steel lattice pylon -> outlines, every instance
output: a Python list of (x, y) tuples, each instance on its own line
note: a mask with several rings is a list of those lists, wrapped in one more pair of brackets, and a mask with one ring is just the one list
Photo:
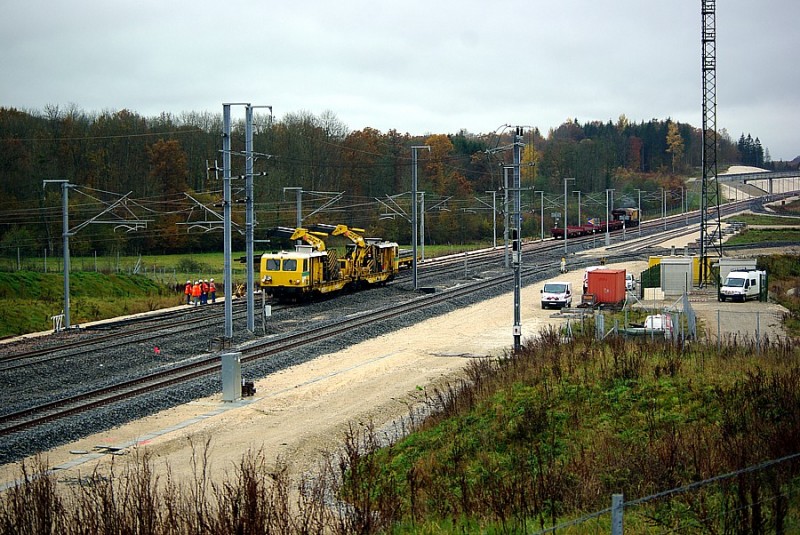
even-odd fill
[(709, 264), (709, 251), (715, 252), (718, 258), (722, 257), (719, 183), (717, 179), (717, 160), (718, 138), (716, 123), (716, 55), (715, 0), (702, 0), (702, 67), (703, 89), (702, 148), (703, 171), (702, 178), (700, 241), (700, 285), (704, 286), (711, 281), (711, 270)]

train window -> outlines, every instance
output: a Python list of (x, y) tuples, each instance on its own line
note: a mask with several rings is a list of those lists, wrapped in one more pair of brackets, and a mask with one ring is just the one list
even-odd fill
[(267, 259), (266, 270), (269, 271), (279, 271), (280, 269), (280, 260), (278, 259)]
[(308, 259), (304, 259), (303, 262), (303, 272), (309, 271), (308, 270)]
[(283, 271), (296, 271), (297, 269), (297, 260), (295, 259), (285, 259), (283, 262)]

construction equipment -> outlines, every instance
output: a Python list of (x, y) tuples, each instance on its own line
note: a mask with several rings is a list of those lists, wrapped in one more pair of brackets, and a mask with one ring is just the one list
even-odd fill
[[(397, 243), (374, 238), (364, 238), (360, 233), (363, 229), (350, 228), (345, 225), (332, 225), (319, 224), (308, 227), (294, 229), (279, 227), (270, 231), (271, 235), (293, 240), (303, 240), (304, 244), (296, 245), (294, 251), (282, 251), (264, 254), (261, 260), (261, 286), (267, 294), (280, 299), (297, 299), (347, 290), (353, 290), (376, 284), (382, 284), (393, 279), (399, 269), (399, 249)], [(349, 240), (344, 257), (340, 258), (335, 249), (327, 247), (321, 236), (343, 236)]]

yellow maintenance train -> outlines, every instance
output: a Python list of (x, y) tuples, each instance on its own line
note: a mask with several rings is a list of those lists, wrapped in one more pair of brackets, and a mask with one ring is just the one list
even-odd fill
[[(309, 228), (295, 228), (279, 227), (270, 231), (271, 236), (296, 241), (295, 249), (262, 254), (260, 269), (260, 286), (266, 294), (282, 300), (296, 300), (344, 291), (355, 290), (371, 285), (382, 284), (392, 280), (402, 267), (410, 261), (410, 257), (401, 254), (397, 243), (375, 238), (364, 238), (361, 234), (365, 230), (349, 228), (345, 225), (325, 225), (319, 224)], [(322, 238), (329, 235), (346, 237), (349, 241), (344, 256), (340, 257), (336, 250), (327, 248)]]

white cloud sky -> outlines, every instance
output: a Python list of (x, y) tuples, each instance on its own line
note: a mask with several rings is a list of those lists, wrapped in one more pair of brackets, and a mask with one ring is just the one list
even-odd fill
[[(221, 113), (223, 101), (271, 105), (279, 118), (288, 113), (330, 111), (352, 131), (367, 127), (413, 133), (493, 132), (500, 124), (534, 125), (544, 132), (568, 119), (614, 121), (623, 113), (632, 121), (671, 118), (700, 127), (702, 119), (701, 30), (700, 1), (501, 0), (493, 2), (466, 0), (383, 2), (359, 0), (280, 2), (266, 0), (194, 1), (118, 0), (33, 0), (6, 2), (0, 20), (0, 106), (39, 110), (49, 105), (74, 106), (88, 112), (127, 108), (145, 116), (192, 111)], [(800, 154), (796, 123), (800, 113), (800, 70), (792, 60), (800, 46), (800, 3), (793, 0), (727, 0), (716, 3), (717, 41), (717, 125), (736, 139), (743, 133), (759, 137), (774, 159), (792, 159)]]

